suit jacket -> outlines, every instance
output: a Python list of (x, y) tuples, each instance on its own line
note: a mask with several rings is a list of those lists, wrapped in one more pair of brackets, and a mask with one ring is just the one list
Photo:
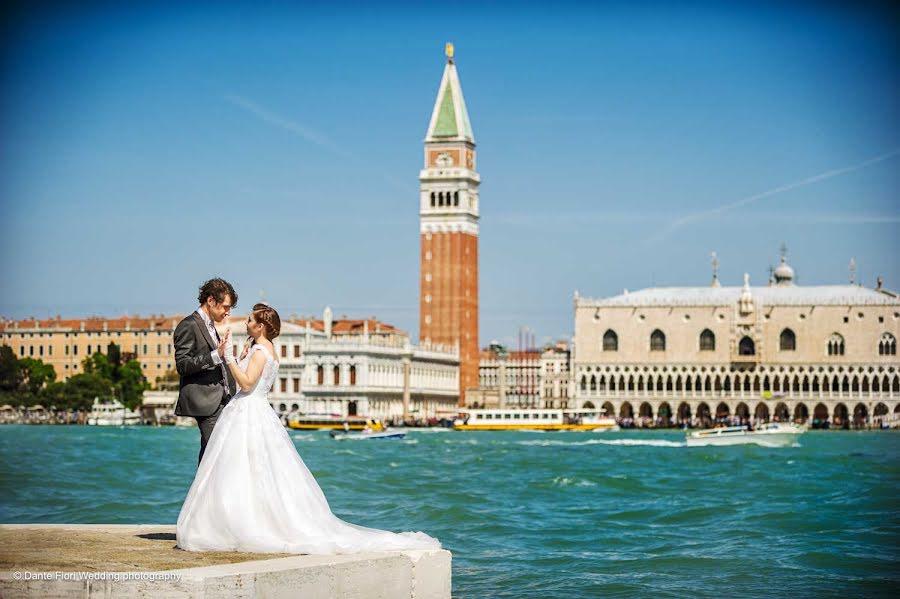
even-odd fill
[(217, 349), (217, 344), (210, 334), (200, 315), (195, 310), (178, 324), (174, 332), (174, 342), (176, 369), (180, 376), (180, 386), (178, 399), (175, 410), (175, 415), (200, 417), (209, 416), (215, 412), (223, 398), (233, 396), (236, 390), (235, 382), (229, 371), (223, 376), (222, 367), (213, 361), (211, 352)]

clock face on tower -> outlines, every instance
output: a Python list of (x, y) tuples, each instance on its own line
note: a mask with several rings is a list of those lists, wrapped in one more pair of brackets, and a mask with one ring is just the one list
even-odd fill
[(444, 167), (444, 168), (453, 166), (454, 163), (453, 158), (450, 153), (445, 152), (441, 152), (437, 157), (435, 162), (438, 167)]

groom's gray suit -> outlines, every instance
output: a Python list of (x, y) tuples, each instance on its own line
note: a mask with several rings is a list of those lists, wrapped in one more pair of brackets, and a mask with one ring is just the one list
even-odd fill
[(201, 434), (201, 446), (198, 461), (201, 461), (208, 441), (221, 411), (236, 391), (235, 381), (224, 365), (215, 363), (211, 354), (218, 346), (218, 341), (212, 337), (200, 315), (195, 311), (181, 321), (174, 330), (174, 343), (176, 368), (180, 378), (180, 390), (174, 414), (181, 416), (193, 416), (197, 421)]

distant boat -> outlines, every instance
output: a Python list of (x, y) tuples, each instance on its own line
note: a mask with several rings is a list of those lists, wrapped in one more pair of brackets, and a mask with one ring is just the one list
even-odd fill
[(699, 446), (718, 446), (748, 444), (755, 444), (768, 447), (784, 447), (793, 445), (801, 434), (805, 432), (805, 428), (789, 423), (766, 423), (752, 430), (745, 426), (724, 427), (697, 431), (691, 431), (686, 434), (686, 443), (688, 447)]
[(363, 432), (358, 433), (342, 432), (333, 429), (329, 434), (334, 440), (361, 440), (384, 439), (401, 439), (406, 436), (406, 432), (385, 430), (387, 431)]
[(573, 410), (516, 408), (518, 409), (465, 409), (459, 411), (463, 416), (454, 422), (454, 429), (470, 431), (477, 430), (530, 430), (553, 431), (579, 431), (620, 430), (615, 418), (606, 416), (604, 410), (593, 409)]
[(99, 398), (95, 398), (87, 422), (89, 425), (110, 426), (137, 425), (142, 423), (141, 413), (133, 410), (129, 410), (121, 403), (117, 399), (110, 402), (100, 402)]
[(336, 430), (344, 428), (346, 422), (350, 430), (355, 430), (360, 431), (364, 429), (370, 418), (363, 416), (342, 416), (339, 414), (303, 414), (291, 413), (286, 418), (288, 427), (297, 430)]

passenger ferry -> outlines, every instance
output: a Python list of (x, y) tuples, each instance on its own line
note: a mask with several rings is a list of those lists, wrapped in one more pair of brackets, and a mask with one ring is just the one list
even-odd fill
[(619, 430), (616, 420), (605, 415), (605, 410), (573, 410), (520, 408), (522, 409), (469, 409), (460, 411), (461, 417), (454, 422), (454, 430), (530, 430), (553, 431), (614, 431)]
[(344, 422), (348, 424), (350, 430), (362, 431), (365, 427), (370, 418), (363, 416), (342, 416), (339, 414), (298, 414), (294, 413), (287, 416), (287, 426), (292, 429), (301, 430), (344, 430)]

